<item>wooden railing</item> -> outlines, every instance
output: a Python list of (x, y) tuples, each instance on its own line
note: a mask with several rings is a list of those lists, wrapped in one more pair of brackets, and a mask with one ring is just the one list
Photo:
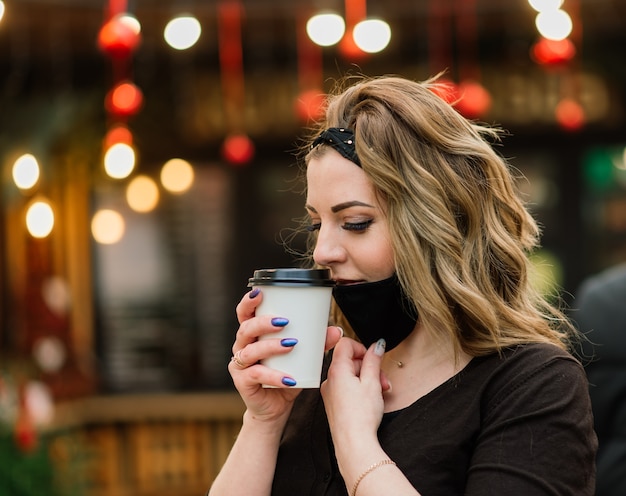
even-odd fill
[(50, 457), (57, 468), (59, 485), (67, 487), (81, 487), (84, 496), (203, 496), (226, 458), (240, 427), (244, 407), (239, 397), (234, 393), (196, 394), (133, 395), (87, 398), (58, 406), (55, 424), (51, 429)]

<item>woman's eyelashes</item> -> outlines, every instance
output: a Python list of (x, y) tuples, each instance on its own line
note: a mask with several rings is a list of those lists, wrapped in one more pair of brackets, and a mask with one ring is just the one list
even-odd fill
[(374, 220), (370, 219), (364, 221), (352, 223), (348, 222), (344, 223), (342, 227), (345, 230), (351, 231), (360, 232), (367, 230)]
[[(366, 231), (373, 222), (373, 219), (369, 219), (364, 221), (358, 222), (346, 222), (341, 226), (344, 230), (356, 232), (361, 232)], [(315, 222), (310, 224), (306, 227), (307, 231), (311, 232), (318, 231), (321, 227), (321, 222)]]

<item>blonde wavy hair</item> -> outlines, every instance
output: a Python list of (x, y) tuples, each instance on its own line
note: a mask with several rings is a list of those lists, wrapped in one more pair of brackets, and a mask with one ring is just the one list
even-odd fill
[[(500, 131), (466, 119), (434, 92), (439, 84), (436, 77), (420, 83), (399, 77), (362, 78), (342, 89), (343, 80), (328, 98), (325, 119), (312, 129), (311, 140), (324, 128), (343, 127), (354, 130), (356, 151), (363, 168), (386, 206), (397, 275), (406, 293), (417, 309), (422, 326), (440, 338), (449, 338), (457, 349), (475, 357), (520, 344), (542, 342), (566, 348), (575, 331), (563, 313), (534, 289), (529, 278), (531, 263), (528, 256), (538, 245), (540, 230), (517, 192), (509, 165), (493, 148), (489, 141), (498, 142)], [(305, 164), (312, 154), (325, 152), (323, 144), (310, 151), (306, 148)], [(338, 323), (349, 329), (338, 308), (334, 307), (333, 312)]]

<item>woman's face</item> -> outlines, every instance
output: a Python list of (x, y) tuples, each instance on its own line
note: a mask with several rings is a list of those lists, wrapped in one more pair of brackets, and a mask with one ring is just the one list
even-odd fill
[(307, 169), (307, 187), (308, 191), (306, 208), (311, 219), (311, 229), (319, 231), (313, 255), (315, 262), (330, 269), (333, 277), (339, 284), (376, 281), (385, 279), (394, 274), (393, 252), (384, 207), (377, 199), (372, 183), (361, 168), (330, 148), (310, 160)]

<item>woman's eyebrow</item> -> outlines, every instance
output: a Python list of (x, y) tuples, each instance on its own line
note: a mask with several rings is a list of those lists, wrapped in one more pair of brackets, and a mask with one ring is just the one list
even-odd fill
[[(354, 201), (345, 202), (335, 205), (331, 209), (332, 213), (336, 213), (347, 208), (355, 206), (359, 206), (371, 208), (376, 208), (375, 206), (361, 201), (354, 200)], [(312, 206), (306, 203), (305, 208), (313, 213), (318, 213), (316, 209)]]
[(336, 213), (347, 208), (355, 206), (359, 206), (371, 208), (375, 208), (375, 206), (367, 203), (355, 200), (354, 201), (350, 201), (338, 204), (331, 207), (331, 212)]

